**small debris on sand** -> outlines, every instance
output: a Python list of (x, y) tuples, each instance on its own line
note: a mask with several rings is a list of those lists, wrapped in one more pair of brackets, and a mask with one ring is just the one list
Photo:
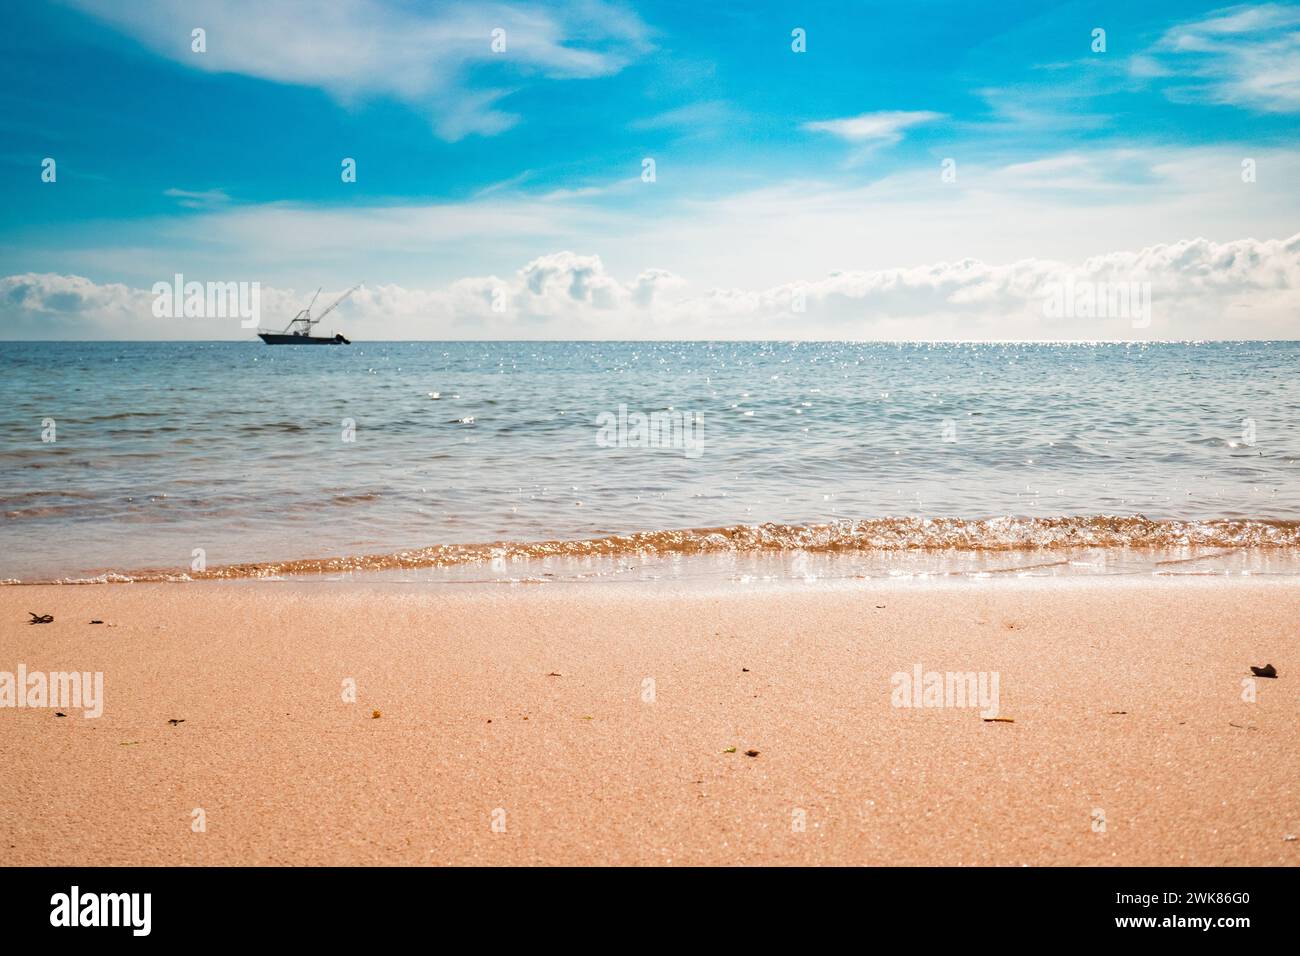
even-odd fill
[(736, 753), (737, 749), (734, 745), (723, 750), (722, 753), (729, 754)]
[(102, 624), (105, 622), (103, 620), (95, 619), (96, 620), (91, 620), (89, 623), (93, 625)]
[(29, 612), (31, 619), (28, 624), (43, 624), (52, 623), (54, 620), (53, 616), (49, 614), (39, 615), (34, 612)]
[(1270, 664), (1267, 664), (1262, 667), (1251, 666), (1250, 669), (1255, 676), (1266, 678), (1277, 678), (1277, 672), (1274, 666)]
[(546, 676), (551, 677), (560, 677), (564, 676), (562, 673), (553, 671), (547, 674)]
[(986, 717), (981, 719), (985, 722), (996, 722), (1015, 723), (1014, 719), (1007, 717)]
[(749, 757), (755, 757), (759, 756), (760, 752), (751, 748), (750, 750), (745, 751), (745, 755)]
[(382, 715), (380, 710), (372, 710), (372, 719), (379, 719)]
[(185, 719), (169, 719), (168, 723), (173, 726), (176, 726), (180, 723), (185, 722)]
[(61, 712), (56, 712), (55, 715), (57, 717), (64, 717), (68, 716), (65, 713)]

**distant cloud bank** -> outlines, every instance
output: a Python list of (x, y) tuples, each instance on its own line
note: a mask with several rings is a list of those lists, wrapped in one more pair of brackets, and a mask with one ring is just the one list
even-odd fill
[[(564, 251), (535, 258), (510, 276), (466, 277), (434, 290), (388, 284), (364, 288), (339, 312), (336, 324), (357, 339), (595, 338), (599, 339), (804, 338), (915, 340), (950, 339), (1091, 339), (1300, 338), (1300, 233), (1285, 239), (1218, 242), (1196, 239), (1097, 256), (1076, 265), (1030, 258), (996, 266), (972, 259), (907, 268), (837, 272), (825, 277), (750, 290), (726, 287), (688, 295), (684, 278), (662, 269), (647, 269), (628, 279), (610, 274), (599, 256)], [(99, 284), (75, 275), (27, 273), (0, 278), (0, 321), (12, 339), (238, 339), (252, 336), (231, 319), (155, 318), (152, 291), (115, 283)], [(293, 289), (261, 288), (263, 326), (280, 327), (305, 303), (306, 295)], [(1149, 301), (1148, 315), (1117, 314), (1104, 304), (1108, 293), (1131, 290), (1138, 301)], [(198, 280), (229, 281), (238, 277), (192, 276)]]

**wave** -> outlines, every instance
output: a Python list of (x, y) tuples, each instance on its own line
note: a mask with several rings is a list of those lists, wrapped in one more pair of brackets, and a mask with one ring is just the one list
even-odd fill
[(135, 571), (106, 571), (90, 578), (62, 579), (59, 583), (224, 580), (441, 567), (502, 560), (534, 560), (548, 558), (603, 558), (797, 551), (824, 553), (934, 551), (991, 552), (1047, 552), (1079, 549), (1300, 548), (1300, 521), (1256, 519), (1156, 520), (1140, 516), (1099, 515), (1051, 518), (1005, 517), (982, 519), (896, 517), (800, 525), (775, 523), (651, 531), (583, 539), (437, 545), (388, 553), (229, 564), (200, 571), (173, 569), (143, 569)]

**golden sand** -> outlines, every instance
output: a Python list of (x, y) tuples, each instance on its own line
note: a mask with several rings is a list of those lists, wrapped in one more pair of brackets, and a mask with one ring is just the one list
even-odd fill
[[(305, 581), (0, 588), (0, 670), (104, 672), (103, 717), (55, 716), (53, 709), (0, 708), (0, 846), (7, 864), (1296, 864), (1300, 849), (1300, 667), (1296, 646), (1300, 585), (1286, 580), (1073, 579), (808, 586), (493, 585), (441, 587)], [(1002, 721), (986, 721), (974, 707), (892, 707), (892, 675), (922, 670), (997, 673)], [(1275, 664), (1278, 679), (1257, 679), (1249, 702), (1249, 665)], [(53, 624), (27, 625), (28, 611), (53, 614)]]

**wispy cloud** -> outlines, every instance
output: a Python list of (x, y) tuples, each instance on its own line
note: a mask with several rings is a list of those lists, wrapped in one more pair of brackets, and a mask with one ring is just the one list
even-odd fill
[(214, 189), (203, 191), (195, 191), (176, 188), (169, 188), (163, 191), (165, 196), (176, 199), (181, 207), (192, 209), (209, 209), (221, 206), (230, 202), (230, 197), (224, 190)]
[(1165, 88), (1172, 99), (1201, 100), (1271, 113), (1300, 113), (1300, 7), (1269, 4), (1227, 8), (1198, 21), (1182, 24), (1167, 31), (1156, 46), (1139, 62), (1141, 70), (1180, 80)]
[[(635, 176), (559, 191), (504, 182), (500, 189), (458, 201), (333, 205), (240, 202), (184, 215), (114, 223), (111, 242), (103, 242), (102, 223), (62, 224), (0, 247), (11, 272), (65, 272), (146, 286), (179, 271), (205, 279), (244, 279), (285, 286), (313, 283), (330, 274), (423, 287), (460, 276), (497, 272), (556, 249), (598, 250), (610, 267), (626, 274), (652, 265), (682, 275), (698, 293), (712, 286), (744, 288), (831, 272), (970, 258), (996, 263), (1031, 258), (1071, 261), (1106, 251), (1200, 235), (1218, 241), (1244, 236), (1289, 236), (1300, 221), (1300, 156), (1290, 149), (1192, 148), (1134, 143), (1122, 148), (1077, 148), (996, 163), (958, 155), (955, 183), (942, 181), (939, 157), (877, 177), (793, 177), (675, 195), (658, 191)], [(1257, 168), (1257, 182), (1242, 181), (1242, 155), (1250, 155)]]
[(912, 127), (944, 118), (942, 114), (929, 111), (881, 111), (842, 118), (804, 123), (802, 127), (806, 131), (828, 133), (854, 144), (875, 146), (895, 144), (901, 140), (905, 131)]
[[(455, 2), (418, 6), (393, 0), (336, 0), (312, 6), (291, 0), (131, 0), (65, 0), (120, 29), (159, 54), (194, 69), (217, 73), (236, 73), (282, 83), (320, 87), (344, 103), (368, 96), (390, 96), (429, 113), (439, 136), (452, 141), (472, 134), (493, 135), (512, 127), (520, 118), (497, 107), (498, 101), (529, 78), (580, 79), (612, 75), (651, 48), (650, 31), (634, 12), (604, 0), (576, 0), (544, 6), (504, 3)], [(199, 27), (205, 31), (205, 52), (195, 52), (190, 34)]]
[(991, 119), (968, 120), (958, 124), (965, 130), (984, 134), (999, 133), (1021, 138), (1029, 134), (1059, 134), (1101, 129), (1109, 123), (1109, 117), (1095, 110), (1093, 99), (1114, 92), (1114, 87), (1124, 78), (1103, 74), (1092, 62), (1086, 60), (1087, 66), (1067, 80), (1048, 75), (1035, 84), (1028, 83), (999, 88), (984, 88), (977, 91), (990, 109)]
[(718, 100), (705, 100), (692, 103), (651, 116), (638, 119), (631, 122), (628, 127), (638, 131), (661, 130), (676, 130), (688, 132), (698, 132), (718, 127), (736, 120), (736, 111), (726, 102)]

